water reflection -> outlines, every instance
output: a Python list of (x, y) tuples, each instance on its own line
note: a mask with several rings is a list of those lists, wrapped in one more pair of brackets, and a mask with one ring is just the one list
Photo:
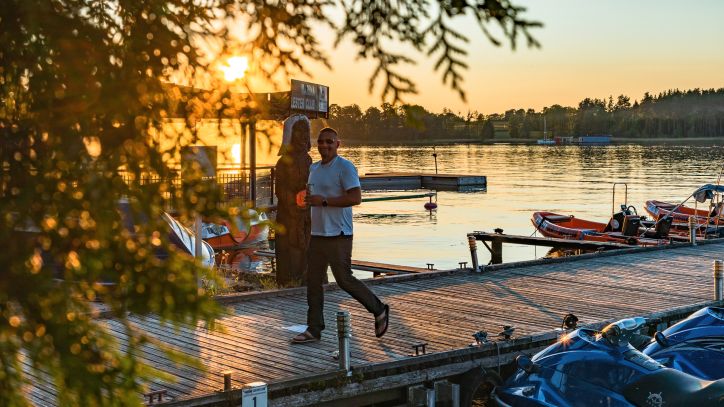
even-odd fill
[(582, 254), (591, 253), (595, 253), (596, 250), (573, 249), (564, 248), (550, 248), (546, 254), (542, 257), (551, 258), (557, 258), (574, 256)]
[(362, 213), (354, 215), (354, 223), (365, 223), (377, 225), (401, 225), (405, 224), (409, 225), (418, 224), (431, 224), (436, 222), (436, 210), (425, 210), (424, 213)]
[(217, 266), (217, 270), (224, 281), (222, 292), (227, 293), (252, 291), (277, 288), (273, 259), (268, 255), (270, 248), (267, 241), (255, 246), (239, 249), (218, 252), (216, 256)]
[(216, 256), (217, 264), (234, 271), (250, 273), (258, 273), (271, 272), (273, 269), (268, 257), (260, 256), (256, 250), (269, 250), (268, 244), (264, 243), (256, 246), (233, 250), (219, 252)]

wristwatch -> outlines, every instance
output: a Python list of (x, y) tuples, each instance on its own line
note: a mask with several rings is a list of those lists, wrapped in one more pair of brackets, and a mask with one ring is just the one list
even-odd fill
[(326, 199), (323, 199), (322, 201), (322, 205), (323, 207), (327, 207), (328, 205), (328, 203)]

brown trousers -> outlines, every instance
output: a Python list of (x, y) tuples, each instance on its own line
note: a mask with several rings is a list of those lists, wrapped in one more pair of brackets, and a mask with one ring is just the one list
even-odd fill
[(338, 285), (355, 299), (374, 315), (378, 315), (384, 311), (384, 305), (374, 293), (362, 282), (353, 276), (351, 268), (351, 257), (353, 240), (352, 236), (322, 237), (312, 236), (309, 248), (308, 259), (307, 299), (308, 307), (307, 323), (309, 332), (318, 338), (325, 327), (323, 314), (324, 294), (323, 283), (329, 266)]

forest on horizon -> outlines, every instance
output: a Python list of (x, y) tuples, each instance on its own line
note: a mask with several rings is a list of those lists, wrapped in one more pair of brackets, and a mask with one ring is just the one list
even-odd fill
[(395, 144), (437, 142), (483, 142), (498, 139), (537, 139), (543, 137), (544, 125), (548, 137), (574, 137), (597, 134), (607, 134), (619, 139), (656, 138), (707, 138), (724, 137), (724, 89), (697, 89), (685, 90), (673, 89), (654, 95), (647, 91), (640, 101), (631, 102), (631, 98), (625, 95), (611, 96), (607, 99), (585, 98), (575, 107), (566, 107), (555, 104), (538, 112), (533, 109), (511, 109), (501, 114), (485, 114), (474, 111), (463, 114), (444, 109), (442, 113), (433, 113), (418, 105), (407, 105), (395, 106), (385, 102), (379, 107), (369, 107), (364, 111), (356, 104), (345, 106), (331, 105), (327, 125), (336, 128), (347, 144)]

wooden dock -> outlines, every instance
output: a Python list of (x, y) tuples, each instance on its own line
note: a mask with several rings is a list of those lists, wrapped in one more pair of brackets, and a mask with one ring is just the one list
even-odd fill
[(362, 190), (399, 190), (422, 189), (447, 190), (452, 190), (456, 191), (460, 190), (483, 189), (487, 187), (487, 176), (477, 175), (439, 174), (409, 173), (367, 173), (363, 176), (360, 176)]
[[(463, 270), (436, 271), (369, 280), (370, 287), (391, 307), (390, 329), (383, 339), (374, 338), (373, 318), (353, 299), (334, 285), (329, 285), (325, 298), (325, 316), (327, 328), (320, 343), (293, 346), (289, 341), (298, 325), (306, 322), (306, 301), (304, 288), (232, 295), (219, 298), (229, 309), (219, 321), (227, 332), (209, 331), (200, 325), (183, 327), (179, 330), (161, 324), (156, 316), (130, 316), (136, 328), (204, 363), (208, 370), (203, 372), (190, 366), (173, 364), (163, 353), (151, 346), (145, 348), (144, 361), (178, 379), (172, 383), (151, 383), (150, 390), (166, 390), (167, 400), (174, 406), (222, 405), (226, 400), (239, 400), (239, 390), (223, 393), (216, 392), (223, 387), (222, 371), (233, 370), (232, 384), (237, 388), (248, 382), (263, 381), (269, 384), (270, 405), (289, 406), (314, 405), (347, 397), (369, 394), (369, 400), (385, 399), (380, 391), (450, 376), (479, 365), (492, 366), (509, 361), (520, 350), (534, 351), (554, 341), (563, 316), (568, 313), (577, 314), (581, 324), (595, 324), (630, 316), (654, 316), (662, 321), (682, 318), (713, 299), (712, 261), (724, 258), (724, 241), (720, 239), (695, 246), (688, 246), (626, 249), (559, 259), (547, 259), (490, 266), (480, 273)], [(351, 358), (353, 368), (351, 378), (339, 371), (333, 352), (337, 350), (335, 315), (338, 310), (350, 311), (353, 331)], [(30, 401), (37, 405), (50, 405), (54, 388), (40, 385), (29, 390)], [(485, 330), (495, 342), (481, 347), (470, 347), (473, 332)], [(127, 337), (120, 324), (112, 319), (104, 319), (109, 331), (123, 342)], [(495, 337), (505, 324), (515, 326), (514, 339), (507, 341)], [(427, 343), (427, 355), (413, 357), (413, 344)]]
[[(424, 268), (375, 262), (351, 259), (351, 261), (353, 270), (357, 270), (373, 272), (374, 276), (377, 276), (383, 274), (399, 274), (420, 273), (429, 272), (434, 270), (430, 264), (430, 268)], [(262, 257), (275, 258), (276, 256), (275, 252), (271, 250), (256, 250), (255, 254)]]
[(467, 234), (469, 237), (482, 242), (491, 255), (491, 264), (501, 264), (503, 261), (503, 243), (517, 244), (548, 247), (575, 249), (581, 251), (602, 251), (611, 250), (630, 249), (632, 245), (620, 243), (566, 239), (543, 237), (511, 235), (503, 234), (501, 229), (493, 233), (479, 231)]

